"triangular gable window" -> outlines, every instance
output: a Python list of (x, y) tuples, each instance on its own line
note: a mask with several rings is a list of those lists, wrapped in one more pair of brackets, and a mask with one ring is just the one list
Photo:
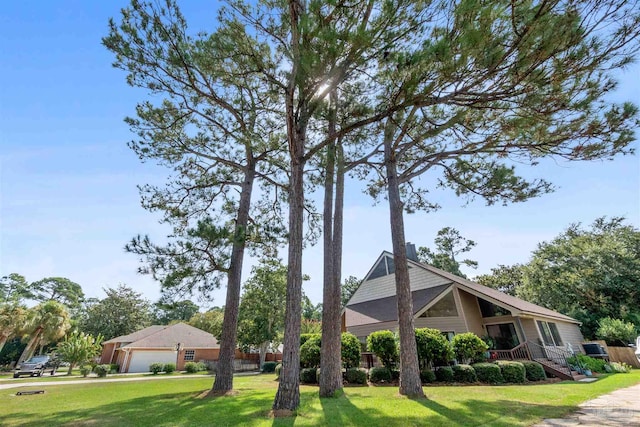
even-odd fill
[[(388, 255), (384, 255), (379, 261), (371, 271), (371, 273), (367, 276), (366, 280), (370, 280), (392, 274), (395, 272), (395, 266), (393, 257)], [(410, 265), (407, 267), (412, 268)]]
[(420, 317), (457, 317), (458, 315), (454, 296), (452, 291), (449, 291), (447, 294), (431, 307), (423, 313)]

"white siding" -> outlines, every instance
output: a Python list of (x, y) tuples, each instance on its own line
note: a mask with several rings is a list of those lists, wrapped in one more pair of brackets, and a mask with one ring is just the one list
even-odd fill
[[(391, 274), (386, 276), (381, 277), (364, 282), (361, 285), (356, 291), (349, 302), (349, 304), (353, 304), (389, 297), (396, 295), (395, 274)], [(413, 267), (409, 269), (410, 276), (411, 290), (414, 291), (433, 287), (449, 283), (452, 281), (417, 267)]]

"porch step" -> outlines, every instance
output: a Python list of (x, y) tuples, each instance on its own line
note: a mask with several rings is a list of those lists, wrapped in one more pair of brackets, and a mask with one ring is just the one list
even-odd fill
[(586, 377), (583, 375), (579, 375), (576, 371), (572, 371), (568, 368), (564, 366), (560, 365), (556, 363), (551, 360), (542, 358), (536, 358), (535, 361), (541, 364), (546, 372), (562, 379), (569, 380), (576, 380)]

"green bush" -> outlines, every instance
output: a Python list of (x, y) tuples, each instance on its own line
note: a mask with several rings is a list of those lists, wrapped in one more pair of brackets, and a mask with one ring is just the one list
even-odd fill
[(198, 372), (198, 367), (196, 363), (191, 361), (185, 363), (184, 368), (187, 373), (191, 373), (192, 374)]
[(119, 372), (119, 365), (117, 364), (110, 364), (110, 372), (108, 373), (114, 374)]
[(300, 372), (300, 381), (305, 384), (316, 384), (317, 382), (317, 369), (315, 368), (303, 368)]
[(453, 382), (454, 377), (452, 368), (448, 366), (444, 366), (440, 367), (436, 367), (435, 373), (437, 381), (442, 382)]
[(163, 371), (164, 366), (162, 363), (156, 362), (149, 365), (149, 371), (153, 373), (153, 374), (157, 374)]
[(110, 370), (110, 365), (106, 364), (101, 364), (103, 365), (96, 365), (94, 369), (94, 371), (97, 375), (99, 377), (106, 377)]
[(372, 367), (369, 372), (369, 379), (372, 383), (391, 382), (391, 372), (388, 368), (384, 367)]
[(607, 317), (602, 319), (598, 323), (598, 328), (595, 333), (597, 338), (605, 341), (607, 345), (614, 346), (621, 346), (625, 347), (629, 344), (633, 342), (636, 336), (636, 328), (633, 323), (622, 321), (624, 320)]
[(604, 360), (595, 358), (582, 354), (577, 354), (567, 359), (567, 361), (570, 365), (584, 369), (587, 369), (597, 373), (604, 373), (605, 369), (604, 367), (606, 363)]
[(351, 368), (355, 368), (359, 366), (361, 357), (361, 346), (360, 342), (356, 336), (348, 332), (346, 332), (341, 334), (341, 355), (342, 363), (343, 367), (347, 369)]
[(365, 369), (357, 368), (347, 368), (345, 374), (345, 378), (348, 383), (355, 384), (367, 384), (367, 374)]
[(478, 362), (486, 360), (484, 354), (488, 349), (488, 345), (473, 333), (469, 332), (460, 334), (454, 336), (451, 343), (455, 355), (459, 363), (465, 363), (471, 361)]
[(300, 345), (302, 346), (309, 338), (313, 337), (320, 336), (320, 334), (312, 333), (304, 333), (306, 334), (301, 334), (300, 339)]
[(200, 371), (207, 371), (208, 369), (208, 367), (206, 363), (202, 362), (197, 362), (197, 370)]
[(459, 364), (452, 367), (454, 381), (458, 382), (467, 383), (472, 383), (477, 381), (477, 377), (474, 368), (469, 365), (463, 364)]
[(317, 368), (320, 364), (320, 356), (321, 336), (318, 334), (313, 334), (313, 336), (309, 337), (301, 347), (300, 350), (300, 363), (301, 367), (306, 368)]
[(265, 373), (271, 373), (275, 372), (275, 369), (277, 365), (277, 362), (273, 361), (267, 361), (269, 362), (265, 362), (262, 366), (262, 372)]
[(400, 372), (399, 369), (392, 369), (390, 370), (391, 376), (392, 381), (396, 381), (399, 380), (400, 376)]
[(275, 368), (276, 379), (279, 379), (280, 377), (281, 372), (282, 368), (282, 364), (280, 362)]
[(527, 380), (532, 381), (541, 381), (547, 379), (546, 374), (542, 365), (536, 362), (532, 361), (522, 361), (521, 363), (524, 365), (526, 373)]
[(84, 366), (80, 368), (80, 373), (83, 377), (87, 377), (90, 372), (91, 372), (91, 368), (89, 367), (84, 367)]
[(174, 363), (168, 363), (163, 365), (163, 370), (166, 374), (170, 374), (174, 372), (176, 369), (176, 364)]
[(526, 381), (526, 373), (524, 365), (520, 362), (508, 361), (498, 361), (497, 363), (501, 370), (502, 375), (505, 381), (509, 383), (522, 383)]
[(367, 347), (369, 351), (373, 352), (380, 361), (386, 368), (391, 369), (397, 365), (399, 360), (399, 355), (397, 343), (394, 335), (391, 331), (386, 330), (382, 331), (377, 331), (370, 334), (367, 338)]
[(436, 378), (436, 376), (433, 370), (429, 369), (424, 369), (420, 371), (420, 378), (422, 383), (431, 383), (435, 382)]
[(497, 384), (504, 383), (504, 379), (502, 375), (500, 367), (497, 364), (493, 363), (480, 362), (472, 365), (475, 370), (476, 374), (478, 380), (484, 383)]
[(453, 359), (453, 350), (448, 340), (438, 329), (424, 328), (417, 328), (415, 332), (416, 341), (418, 356), (420, 367), (424, 369), (433, 365), (441, 365), (446, 364)]

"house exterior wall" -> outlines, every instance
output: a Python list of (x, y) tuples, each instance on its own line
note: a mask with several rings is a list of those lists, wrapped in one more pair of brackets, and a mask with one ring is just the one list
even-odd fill
[[(181, 350), (178, 359), (177, 370), (182, 371), (186, 363), (190, 361), (196, 362), (203, 361), (213, 361), (219, 359), (220, 348), (202, 349), (185, 348)], [(194, 350), (195, 352), (193, 360), (185, 360), (185, 354), (186, 350)]]
[(472, 332), (479, 336), (483, 336), (486, 332), (483, 327), (483, 321), (476, 296), (457, 288), (455, 290), (458, 295), (460, 312), (463, 313), (468, 332)]
[(389, 330), (394, 331), (398, 329), (398, 324), (396, 320), (391, 322), (383, 322), (361, 325), (347, 327), (348, 332), (350, 332), (356, 336), (361, 342), (365, 342), (368, 335), (375, 331), (382, 330)]
[[(395, 274), (390, 274), (385, 276), (366, 281), (357, 289), (348, 304), (354, 304), (372, 300), (394, 296), (396, 293)], [(413, 291), (425, 289), (452, 282), (447, 279), (414, 267), (409, 270), (411, 289)]]
[(466, 324), (464, 320), (461, 316), (456, 317), (432, 317), (426, 318), (422, 317), (415, 319), (414, 324), (416, 328), (430, 328), (437, 329), (443, 332), (453, 332), (457, 334), (461, 333), (468, 332)]
[(116, 357), (115, 350), (117, 343), (110, 343), (104, 345), (102, 351), (100, 359), (100, 364), (106, 364), (117, 363), (111, 359)]
[(575, 352), (581, 352), (583, 351), (581, 343), (584, 342), (584, 338), (577, 324), (567, 322), (557, 321), (555, 322), (557, 327), (564, 345), (570, 342)]
[(528, 318), (520, 318), (520, 323), (525, 336), (526, 340), (535, 344), (540, 344), (540, 337), (538, 329), (534, 319)]

